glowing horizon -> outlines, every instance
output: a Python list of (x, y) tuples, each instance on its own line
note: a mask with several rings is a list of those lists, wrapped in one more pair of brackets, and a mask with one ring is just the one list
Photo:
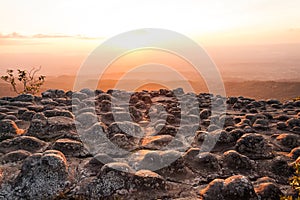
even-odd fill
[[(194, 0), (184, 1), (153, 1), (149, 2), (133, 0), (125, 1), (103, 1), (92, 0), (84, 2), (77, 0), (72, 1), (62, 0), (46, 0), (42, 1), (34, 0), (23, 1), (17, 0), (2, 0), (0, 11), (0, 74), (7, 68), (22, 66), (43, 66), (43, 73), (55, 74), (70, 74), (77, 70), (91, 51), (106, 39), (123, 32), (141, 28), (162, 28), (172, 30), (184, 34), (210, 50), (209, 46), (245, 46), (271, 44), (300, 44), (300, 15), (298, 11), (300, 7), (300, 1), (294, 0), (286, 2), (275, 0), (236, 1), (232, 0), (219, 1), (215, 0), (211, 1), (206, 0), (198, 1)], [(224, 53), (217, 53), (213, 50), (211, 54), (217, 58)]]

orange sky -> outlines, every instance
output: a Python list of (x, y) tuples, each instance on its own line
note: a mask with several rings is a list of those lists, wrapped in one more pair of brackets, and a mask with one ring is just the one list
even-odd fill
[[(0, 10), (0, 71), (1, 75), (8, 68), (42, 66), (42, 73), (52, 75), (75, 74), (90, 52), (106, 39), (120, 33), (134, 29), (150, 27), (169, 29), (186, 35), (204, 47), (221, 68), (234, 61), (248, 62), (249, 60), (265, 58), (262, 62), (270, 62), (270, 50), (262, 50), (261, 46), (269, 45), (286, 45), (278, 47), (280, 57), (274, 55), (274, 59), (291, 59), (299, 57), (299, 53), (295, 52), (294, 45), (300, 45), (300, 16), (299, 12), (300, 1), (296, 0), (285, 1), (277, 0), (262, 0), (242, 1), (229, 0), (219, 1), (215, 0), (159, 1), (140, 1), (136, 0), (116, 1), (102, 1), (92, 0), (88, 1), (46, 0), (42, 1), (36, 0), (2, 0)], [(297, 59), (294, 65), (300, 67)], [(249, 52), (254, 46), (257, 50)]]

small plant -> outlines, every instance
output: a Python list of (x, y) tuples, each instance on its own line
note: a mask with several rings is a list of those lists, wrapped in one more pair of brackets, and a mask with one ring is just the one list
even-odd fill
[[(290, 178), (289, 182), (293, 189), (295, 189), (298, 194), (298, 196), (296, 200), (300, 200), (300, 159), (298, 158), (294, 164), (295, 171), (295, 175), (294, 176)], [(294, 200), (292, 196), (283, 196), (279, 199), (282, 200)]]
[[(44, 83), (45, 79), (45, 76), (41, 75), (37, 78), (35, 77), (37, 72), (40, 71), (41, 67), (37, 68), (39, 69), (32, 68), (30, 71), (17, 69), (17, 75), (14, 74), (14, 70), (9, 69), (8, 71), (7, 69), (7, 75), (1, 76), (1, 79), (11, 84), (13, 91), (17, 93), (18, 94), (33, 94), (33, 95), (39, 92), (40, 88)], [(18, 90), (18, 89), (19, 84), (23, 88), (22, 90)]]

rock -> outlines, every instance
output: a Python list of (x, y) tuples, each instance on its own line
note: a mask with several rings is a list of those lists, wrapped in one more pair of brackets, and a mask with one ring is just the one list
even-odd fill
[(111, 95), (104, 93), (100, 93), (102, 94), (97, 95), (96, 100), (100, 102), (104, 101), (105, 100), (111, 101), (111, 97), (112, 99)]
[(30, 124), (29, 128), (26, 134), (26, 135), (31, 136), (38, 137), (36, 138), (43, 139), (45, 137), (44, 134), (47, 128), (46, 126), (47, 124), (46, 120), (37, 119), (33, 119)]
[(54, 117), (49, 117), (47, 120), (47, 131), (52, 132), (56, 132), (64, 130), (68, 131), (70, 130), (74, 130), (76, 129), (75, 125), (74, 120), (68, 117), (60, 116), (56, 116)]
[(216, 179), (211, 182), (210, 182), (208, 186), (200, 191), (200, 193), (201, 199), (206, 200), (217, 200), (215, 199), (221, 200), (225, 200), (223, 193), (224, 185), (224, 180), (220, 179)]
[(100, 111), (103, 112), (110, 112), (112, 110), (111, 107), (111, 101), (109, 100), (102, 100), (100, 106)]
[(258, 184), (267, 183), (276, 183), (275, 179), (265, 176), (263, 177), (262, 177), (256, 180), (258, 181), (255, 181), (255, 184), (260, 185)]
[(57, 106), (60, 104), (55, 101), (51, 99), (42, 99), (41, 102), (42, 105), (44, 105), (44, 109), (51, 108), (51, 109), (55, 107), (53, 106)]
[(247, 126), (249, 126), (253, 123), (248, 119), (241, 119), (241, 120), (236, 126), (240, 128), (243, 128)]
[(274, 158), (271, 163), (271, 169), (274, 174), (286, 177), (289, 177), (293, 172), (293, 167), (289, 165), (286, 158), (281, 156), (278, 156)]
[(6, 119), (5, 118), (7, 115), (8, 114), (2, 113), (0, 111), (0, 120)]
[(106, 164), (116, 162), (116, 160), (115, 160), (106, 154), (104, 153), (100, 153), (96, 155), (85, 164), (84, 168), (85, 168), (93, 175), (97, 175), (100, 171), (102, 167)]
[(18, 177), (14, 180), (12, 189), (6, 199), (53, 199), (59, 195), (65, 188), (68, 175), (68, 169), (67, 162), (64, 156), (61, 152), (55, 151), (47, 151), (42, 154), (41, 153), (35, 154), (25, 159)]
[(190, 167), (192, 169), (198, 172), (217, 171), (220, 169), (219, 162), (215, 154), (204, 152), (200, 153), (200, 149), (196, 148), (191, 148), (183, 155), (183, 159), (186, 165)]
[(197, 165), (198, 170), (199, 169), (203, 169), (217, 171), (220, 169), (219, 163), (217, 158), (215, 154), (205, 152), (201, 152), (203, 153), (199, 153), (194, 159), (196, 160), (194, 160)]
[(246, 156), (242, 155), (237, 152), (233, 150), (230, 150), (224, 153), (222, 158), (224, 166), (230, 168), (228, 169), (241, 170), (247, 170), (252, 169), (252, 167), (251, 160)]
[(266, 103), (271, 105), (272, 104), (280, 104), (280, 101), (275, 99), (268, 99), (266, 102)]
[(212, 132), (215, 131), (220, 130), (220, 127), (214, 124), (210, 124), (207, 129), (208, 132)]
[(288, 127), (285, 122), (279, 122), (275, 125), (277, 125), (277, 129), (280, 130), (286, 130)]
[(214, 148), (216, 144), (218, 148), (218, 145), (223, 145), (231, 143), (235, 141), (235, 140), (234, 136), (229, 133), (228, 132), (223, 130), (217, 129), (217, 130), (210, 132), (203, 132), (199, 139), (197, 140), (206, 141), (206, 144), (209, 145), (208, 148)]
[(55, 141), (52, 148), (56, 150), (60, 151), (65, 155), (69, 156), (78, 157), (85, 156), (87, 153), (84, 148), (82, 143), (78, 141), (73, 140), (65, 138), (63, 138)]
[(22, 108), (25, 107), (27, 107), (33, 104), (29, 102), (13, 101), (15, 102), (11, 102), (10, 105), (10, 106), (14, 106)]
[(134, 178), (134, 182), (138, 188), (142, 191), (152, 190), (159, 189), (165, 189), (166, 185), (166, 182), (163, 177), (154, 172), (147, 170), (140, 170), (136, 172)]
[(290, 131), (298, 134), (300, 134), (300, 127), (298, 126), (294, 126), (296, 127), (292, 127), (294, 128)]
[(238, 175), (236, 175), (225, 179), (224, 184), (224, 189), (223, 191), (225, 199), (232, 200), (241, 200), (239, 199), (248, 200), (258, 200), (257, 196), (254, 190), (253, 186), (248, 178), (244, 176)]
[(95, 92), (92, 90), (88, 88), (84, 88), (80, 90), (80, 92), (85, 94), (90, 97), (95, 95)]
[(175, 88), (177, 89), (173, 89), (173, 93), (177, 96), (180, 96), (184, 94), (184, 92), (183, 88)]
[(222, 130), (217, 130), (211, 133), (210, 134), (216, 135), (213, 137), (217, 137), (217, 144), (227, 144), (235, 141), (235, 138), (232, 136), (234, 135), (232, 135), (226, 131)]
[(119, 111), (117, 112), (107, 112), (109, 113), (113, 116), (111, 117), (112, 119), (111, 123), (115, 122), (113, 121), (120, 122), (127, 121), (131, 121), (133, 117), (131, 113), (130, 115), (128, 112)]
[(138, 139), (134, 137), (127, 137), (125, 134), (119, 133), (115, 134), (110, 139), (111, 142), (115, 144), (120, 148), (127, 150), (127, 151), (131, 151), (138, 148), (139, 139)]
[(43, 140), (49, 141), (50, 140), (68, 136), (72, 137), (76, 137), (75, 132), (76, 134), (76, 128), (74, 119), (69, 118), (69, 117), (60, 116), (56, 116), (54, 117), (50, 117), (46, 120), (35, 119), (31, 121), (31, 123), (26, 135), (31, 136), (33, 136)]
[(110, 138), (114, 135), (118, 133), (122, 133), (126, 135), (127, 136), (131, 137), (142, 138), (143, 136), (143, 131), (139, 125), (139, 124), (131, 122), (125, 121), (123, 122), (115, 122), (111, 124), (108, 128), (108, 135)]
[(136, 169), (142, 170), (140, 169), (142, 169), (154, 171), (161, 168), (162, 166), (162, 159), (161, 155), (157, 152), (153, 151), (149, 151), (140, 157), (142, 158), (136, 165)]
[(23, 150), (15, 150), (17, 151), (12, 151), (2, 156), (1, 159), (0, 158), (2, 164), (16, 162), (26, 159), (27, 157), (31, 155), (31, 153), (27, 151)]
[(229, 97), (227, 101), (227, 103), (232, 104), (232, 105), (236, 103), (238, 100), (238, 98), (236, 97)]
[(89, 181), (85, 184), (81, 186), (77, 192), (77, 194), (81, 194), (86, 198), (93, 199), (109, 197), (121, 191), (128, 193), (130, 191), (143, 191), (143, 193), (148, 192), (165, 189), (165, 180), (159, 175), (153, 172), (146, 170), (141, 170), (137, 172), (133, 170), (127, 165), (123, 163), (110, 163), (103, 166), (100, 173), (97, 176), (97, 177)]
[(96, 114), (89, 112), (86, 112), (82, 113), (78, 115), (76, 115), (76, 119), (79, 123), (80, 121), (81, 126), (85, 128), (89, 128), (90, 127), (94, 124), (98, 122), (98, 118)]
[(300, 126), (300, 119), (294, 118), (292, 118), (286, 121), (286, 125), (290, 128), (292, 128), (296, 126)]
[(134, 105), (137, 109), (142, 110), (148, 109), (147, 108), (147, 104), (146, 106), (145, 102), (141, 101), (139, 101)]
[(298, 107), (300, 107), (300, 100), (296, 100), (298, 101), (293, 102), (293, 106)]
[(211, 112), (207, 109), (203, 109), (200, 113), (200, 119), (208, 119), (211, 114)]
[(143, 118), (143, 113), (139, 110), (132, 106), (130, 106), (129, 109), (130, 115), (131, 113), (131, 118), (132, 118), (134, 122), (138, 122), (142, 120)]
[(269, 125), (268, 120), (264, 119), (258, 119), (254, 122), (253, 127), (254, 128), (258, 130), (267, 130), (269, 129)]
[(132, 185), (132, 180), (135, 172), (126, 164), (124, 163), (110, 163), (103, 166), (99, 174), (94, 178), (85, 183), (80, 184), (78, 190), (76, 193), (78, 196), (83, 197), (86, 199), (97, 199), (111, 196), (112, 195), (118, 190), (124, 189), (128, 189), (133, 186)]
[[(300, 163), (299, 154), (300, 110), (291, 100), (283, 104), (278, 101), (258, 101), (243, 97), (226, 98), (219, 95), (186, 93), (181, 90), (170, 90), (130, 92), (112, 89), (105, 92), (86, 89), (74, 93), (53, 89), (45, 92), (42, 97), (34, 96), (24, 97), (0, 97), (0, 199), (150, 199), (231, 199), (278, 199), (280, 194), (291, 194), (288, 178), (294, 176), (293, 163)], [(212, 106), (218, 106), (226, 101), (228, 103), (226, 112), (211, 113)], [(253, 181), (255, 192), (249, 180)], [(69, 161), (67, 165), (64, 154)]]
[(26, 136), (20, 136), (12, 139), (8, 139), (1, 142), (0, 145), (0, 152), (7, 153), (18, 150), (24, 150), (28, 151), (32, 153), (41, 152), (46, 149), (47, 145), (48, 147), (47, 143), (40, 140), (34, 137)]
[(190, 163), (194, 161), (195, 157), (200, 153), (200, 149), (198, 148), (190, 148), (190, 150), (189, 148), (183, 156), (183, 158), (186, 163)]
[(23, 94), (19, 95), (17, 97), (13, 98), (13, 101), (29, 102), (33, 102), (34, 100), (34, 96), (30, 94)]
[(284, 133), (286, 134), (280, 134), (277, 138), (276, 136), (276, 140), (280, 143), (279, 144), (290, 149), (288, 150), (291, 150), (293, 148), (300, 146), (300, 137), (298, 135), (289, 133)]
[(48, 90), (41, 93), (41, 94), (43, 98), (54, 98), (55, 96), (54, 92), (52, 91), (54, 90)]
[(224, 115), (222, 117), (221, 115), (220, 121), (223, 121), (224, 123), (224, 127), (233, 126), (235, 125), (234, 120), (232, 117), (233, 116)]
[(6, 119), (8, 119), (13, 121), (17, 121), (19, 119), (14, 115), (7, 115), (3, 118)]
[(82, 100), (88, 98), (88, 95), (84, 93), (80, 92), (75, 92), (72, 94), (72, 98), (79, 98), (77, 99)]
[(178, 131), (178, 128), (174, 127), (176, 126), (170, 125), (162, 125), (162, 126), (161, 130), (160, 127), (156, 127), (156, 129), (160, 129), (160, 131), (156, 134), (159, 135), (169, 135), (174, 137), (174, 135), (175, 137)]
[(31, 106), (27, 106), (28, 110), (34, 111), (37, 112), (42, 112), (44, 110), (44, 106), (40, 105), (29, 105)]
[(229, 134), (232, 135), (233, 139), (234, 137), (234, 141), (236, 141), (242, 136), (245, 134), (245, 133), (246, 132), (241, 129), (235, 129), (229, 132)]
[(284, 114), (280, 114), (274, 117), (275, 120), (283, 121), (286, 121), (290, 119), (290, 117)]
[(300, 156), (300, 147), (296, 147), (290, 151), (289, 156), (290, 157), (295, 160)]
[(27, 121), (31, 121), (33, 117), (36, 113), (35, 111), (26, 111), (21, 115), (20, 119)]
[(149, 94), (146, 94), (142, 96), (141, 99), (144, 103), (149, 104), (153, 103), (152, 102), (151, 97)]
[(262, 135), (258, 134), (249, 133), (242, 136), (237, 142), (236, 146), (236, 150), (240, 153), (245, 155), (252, 159), (270, 158), (273, 157), (271, 148), (268, 144), (266, 140)]
[(38, 119), (39, 120), (46, 121), (47, 119), (43, 113), (37, 113), (33, 116), (32, 120)]
[(61, 116), (68, 117), (74, 119), (74, 115), (70, 112), (66, 110), (62, 110), (55, 109), (51, 110), (48, 110), (44, 111), (44, 115), (47, 117)]
[(143, 144), (141, 144), (144, 148), (153, 150), (157, 150), (161, 149), (170, 143), (174, 138), (172, 136), (168, 135), (160, 135), (156, 136), (151, 136), (143, 138), (142, 143)]
[(216, 179), (210, 183), (207, 187), (200, 191), (200, 196), (201, 196), (203, 200), (216, 200), (214, 199), (223, 200), (258, 200), (258, 198), (251, 183), (249, 179), (244, 176), (238, 175), (227, 178), (226, 180)]
[(283, 194), (277, 185), (273, 183), (269, 182), (265, 183), (262, 183), (255, 187), (255, 191), (258, 196), (259, 199), (264, 200), (274, 200), (278, 199), (279, 200), (280, 198)]
[(277, 109), (281, 109), (282, 107), (282, 105), (278, 104), (272, 104), (271, 107)]
[(12, 138), (17, 136), (18, 135), (23, 134), (25, 131), (23, 129), (19, 129), (15, 122), (9, 119), (3, 119), (5, 120), (0, 120), (0, 142), (6, 139)]

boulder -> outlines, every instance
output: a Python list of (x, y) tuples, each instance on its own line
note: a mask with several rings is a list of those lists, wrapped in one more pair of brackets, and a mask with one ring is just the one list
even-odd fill
[(24, 133), (25, 131), (23, 129), (19, 129), (15, 122), (9, 119), (3, 119), (5, 120), (0, 120), (0, 141), (11, 138), (16, 137), (16, 136)]
[(1, 142), (0, 145), (0, 152), (7, 153), (18, 150), (24, 150), (28, 151), (32, 153), (41, 152), (47, 148), (48, 144), (45, 142), (38, 139), (34, 137), (26, 136), (20, 136), (12, 139), (8, 139)]
[(4, 188), (0, 193), (4, 194), (7, 199), (53, 199), (57, 197), (65, 188), (67, 183), (68, 173), (68, 167), (67, 162), (64, 156), (61, 152), (52, 150), (42, 153), (33, 154), (33, 155), (26, 158), (16, 179), (12, 183), (12, 187)]
[(271, 146), (270, 146), (265, 138), (260, 134), (249, 133), (244, 135), (237, 141), (236, 148), (236, 150), (240, 153), (247, 156), (252, 159), (256, 159), (269, 158), (273, 157), (272, 150)]
[(211, 182), (207, 187), (200, 191), (200, 195), (203, 200), (216, 200), (214, 199), (223, 200), (258, 200), (258, 198), (254, 190), (254, 188), (249, 179), (244, 176), (239, 175), (235, 175), (224, 180), (220, 179), (216, 179)]

